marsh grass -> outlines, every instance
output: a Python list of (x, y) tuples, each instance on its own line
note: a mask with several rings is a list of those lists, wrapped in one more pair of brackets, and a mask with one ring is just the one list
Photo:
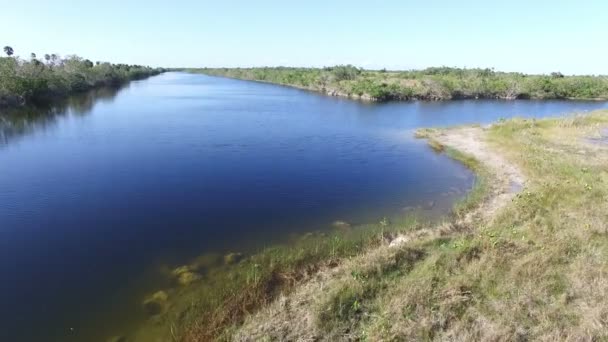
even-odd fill
[[(172, 335), (178, 336), (177, 340), (205, 340), (226, 338), (230, 328), (239, 324), (246, 316), (267, 304), (282, 293), (287, 293), (295, 286), (305, 281), (322, 269), (330, 269), (337, 266), (341, 261), (359, 254), (382, 243), (399, 232), (416, 229), (421, 225), (413, 215), (393, 222), (384, 220), (376, 224), (369, 224), (358, 226), (346, 231), (306, 234), (296, 242), (265, 248), (234, 265), (225, 265), (208, 270), (204, 280), (187, 287), (174, 289), (169, 309), (161, 316), (153, 320), (158, 335), (160, 330), (171, 331)], [(159, 329), (159, 325), (166, 328)]]

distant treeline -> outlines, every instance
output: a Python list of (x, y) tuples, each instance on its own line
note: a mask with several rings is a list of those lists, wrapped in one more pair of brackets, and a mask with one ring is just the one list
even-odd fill
[(285, 67), (243, 68), (214, 68), (190, 69), (190, 71), (212, 75), (268, 82), (323, 92), (335, 96), (345, 96), (379, 101), (396, 100), (440, 100), (465, 99), (608, 99), (608, 76), (565, 76), (558, 72), (547, 75), (528, 75), (520, 73), (497, 72), (493, 69), (468, 69), (444, 67), (435, 67), (422, 70), (398, 71), (376, 70), (364, 70), (351, 65), (341, 65), (327, 68), (291, 68)]
[(136, 65), (114, 64), (103, 62), (95, 62), (73, 55), (62, 58), (55, 54), (46, 54), (40, 58), (33, 53), (26, 59), (15, 56), (12, 47), (6, 46), (3, 51), (8, 57), (0, 57), (0, 106), (13, 106), (60, 97), (102, 86), (117, 85), (131, 80), (138, 79), (161, 73), (164, 69)]

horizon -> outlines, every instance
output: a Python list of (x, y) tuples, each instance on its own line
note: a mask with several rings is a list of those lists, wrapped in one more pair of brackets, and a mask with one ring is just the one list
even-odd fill
[(507, 4), (490, 5), (480, 0), (456, 4), (443, 0), (420, 4), (407, 4), (391, 1), (369, 7), (357, 3), (341, 1), (329, 4), (316, 1), (286, 6), (275, 0), (255, 4), (239, 1), (229, 4), (206, 2), (181, 1), (168, 7), (160, 3), (149, 3), (143, 6), (111, 0), (100, 7), (95, 4), (74, 4), (68, 0), (40, 4), (32, 0), (3, 4), (5, 10), (0, 15), (1, 45), (13, 47), (17, 56), (27, 59), (32, 51), (38, 55), (54, 53), (65, 56), (74, 54), (90, 60), (171, 68), (302, 67), (322, 68), (328, 66), (351, 64), (364, 69), (402, 71), (444, 66), (469, 69), (492, 68), (501, 72), (518, 72), (528, 74), (549, 74), (556, 71), (568, 75), (607, 75), (608, 67), (604, 60), (608, 47), (600, 43), (608, 26), (602, 15), (608, 10), (608, 4), (598, 1), (537, 3), (529, 4), (522, 0), (516, 0)]

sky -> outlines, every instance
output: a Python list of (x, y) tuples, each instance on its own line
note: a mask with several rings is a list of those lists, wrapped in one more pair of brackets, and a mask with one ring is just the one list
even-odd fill
[(46, 53), (75, 54), (92, 60), (169, 67), (325, 66), (341, 64), (353, 64), (363, 68), (417, 69), (432, 66), (475, 67), (492, 67), (497, 70), (536, 73), (559, 71), (565, 74), (608, 74), (608, 0), (529, 0), (491, 1), (487, 0), (365, 1), (318, 0), (284, 1), (206, 1), (184, 0), (162, 1), (106, 0), (102, 1), (38, 0), (0, 0), (0, 46), (11, 45), (19, 56), (26, 57), (32, 52), (42, 55)]

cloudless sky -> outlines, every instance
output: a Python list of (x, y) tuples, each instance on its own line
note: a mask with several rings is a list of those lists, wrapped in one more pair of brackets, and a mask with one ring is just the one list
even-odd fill
[(514, 0), (497, 2), (488, 0), (366, 1), (313, 0), (291, 1), (207, 1), (185, 0), (161, 1), (104, 0), (100, 1), (40, 0), (0, 0), (0, 45), (11, 45), (19, 56), (26, 57), (32, 52), (42, 55), (46, 53), (75, 54), (94, 60), (172, 67), (235, 66), (322, 66), (349, 63), (368, 68), (411, 69), (431, 66), (494, 67), (498, 70), (543, 73), (558, 71), (568, 74), (608, 74), (608, 0)]

